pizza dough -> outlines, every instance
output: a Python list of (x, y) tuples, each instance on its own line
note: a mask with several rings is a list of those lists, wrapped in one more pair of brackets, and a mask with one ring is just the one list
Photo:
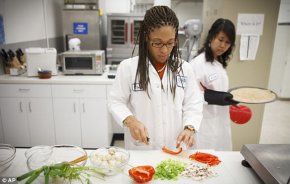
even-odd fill
[(271, 91), (267, 89), (258, 88), (244, 87), (242, 88), (237, 88), (230, 91), (230, 92), (233, 96), (233, 99), (240, 102), (249, 103), (264, 103), (269, 102), (275, 100), (276, 96), (276, 94)]

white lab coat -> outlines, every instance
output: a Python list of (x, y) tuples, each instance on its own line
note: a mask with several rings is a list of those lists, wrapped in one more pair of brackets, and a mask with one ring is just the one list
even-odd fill
[(135, 82), (135, 78), (138, 62), (138, 56), (133, 58), (127, 59), (121, 62), (118, 68), (116, 77), (109, 96), (108, 104), (109, 110), (116, 121), (118, 123), (123, 126), (122, 122), (128, 115), (133, 115), (147, 127), (151, 144), (147, 145), (139, 143), (138, 145), (136, 142), (131, 136), (129, 129), (125, 127), (124, 129), (125, 137), (125, 145), (126, 149), (142, 149), (146, 150), (153, 149), (159, 149), (163, 146), (166, 146), (170, 148), (175, 148), (177, 137), (185, 125), (192, 125), (197, 129), (199, 128), (202, 117), (202, 108), (203, 104), (202, 95), (196, 83), (193, 72), (189, 64), (185, 62), (182, 64), (183, 72), (180, 72), (176, 78), (177, 80), (176, 95), (174, 100), (169, 88), (167, 68), (166, 66), (162, 82), (164, 90), (161, 87), (161, 81), (156, 70), (148, 60), (149, 68), (149, 75), (150, 81), (148, 89), (149, 97), (146, 91), (141, 91), (138, 87), (133, 87)]
[[(197, 139), (197, 149), (209, 149), (222, 150), (226, 151), (228, 150), (232, 150), (232, 145), (231, 130), (229, 112), (229, 106), (209, 105), (204, 101), (203, 114), (203, 119), (199, 130), (196, 135)], [(206, 62), (205, 55), (206, 54), (202, 53), (194, 58), (190, 63), (193, 69), (198, 83), (202, 83), (206, 87), (213, 90), (220, 91), (228, 92), (228, 86), (229, 82), (226, 70), (223, 68), (222, 64), (217, 61), (212, 62)], [(203, 90), (201, 86), (199, 88)]]

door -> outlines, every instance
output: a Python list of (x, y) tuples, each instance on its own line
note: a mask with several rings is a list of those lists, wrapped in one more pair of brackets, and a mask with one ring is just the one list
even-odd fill
[(82, 146), (81, 135), (80, 115), (79, 104), (79, 100), (76, 98), (54, 98), (53, 101), (55, 124), (56, 144), (70, 144), (80, 146)]
[(86, 148), (97, 148), (107, 146), (109, 146), (111, 141), (109, 131), (107, 107), (106, 99), (98, 98), (86, 98), (81, 100), (80, 101), (81, 117), (82, 135), (82, 139), (83, 147)]
[(4, 137), (4, 142), (8, 144), (10, 144), (16, 147), (29, 147), (30, 145), (29, 126), (26, 111), (25, 105), (27, 104), (27, 99), (19, 98), (0, 98), (0, 112), (2, 120)]
[(27, 107), (27, 113), (30, 131), (31, 141), (31, 146), (40, 145), (54, 145), (55, 143), (54, 124), (53, 113), (52, 100), (49, 98), (31, 98), (26, 105)]

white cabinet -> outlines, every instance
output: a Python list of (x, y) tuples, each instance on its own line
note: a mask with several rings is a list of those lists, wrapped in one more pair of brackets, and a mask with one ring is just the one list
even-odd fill
[(106, 94), (106, 85), (52, 85), (53, 105), (54, 109), (56, 137), (56, 144), (72, 144), (81, 146), (85, 148), (95, 148), (105, 146), (109, 146), (111, 141), (112, 135), (111, 126), (108, 122), (108, 118)]
[(80, 146), (82, 146), (81, 135), (80, 115), (79, 110), (79, 104), (78, 99), (66, 98), (54, 98), (53, 101), (54, 116), (55, 122), (56, 140), (56, 144), (70, 144)]
[(20, 147), (33, 146), (42, 144), (51, 145), (55, 144), (54, 126), (52, 104), (51, 93), (51, 89), (49, 85), (29, 85), (7, 84), (0, 84), (0, 108), (1, 118), (3, 130), (3, 138), (5, 143), (12, 144), (13, 146)]

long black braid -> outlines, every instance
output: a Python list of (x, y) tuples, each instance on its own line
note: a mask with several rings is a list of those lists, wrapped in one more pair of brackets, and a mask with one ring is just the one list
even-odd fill
[(175, 97), (176, 82), (175, 80), (178, 68), (180, 67), (179, 60), (179, 54), (178, 49), (179, 51), (178, 38), (178, 32), (179, 22), (177, 17), (173, 10), (166, 6), (155, 6), (147, 10), (143, 20), (140, 27), (134, 49), (131, 56), (133, 56), (138, 40), (139, 42), (139, 56), (138, 65), (135, 78), (135, 85), (138, 79), (139, 87), (148, 92), (148, 84), (150, 83), (149, 74), (149, 66), (147, 60), (149, 56), (148, 46), (147, 39), (151, 31), (152, 31), (156, 28), (160, 28), (160, 27), (168, 25), (172, 26), (176, 30), (175, 37), (176, 44), (173, 48), (168, 59), (167, 64), (167, 73), (170, 75), (169, 69), (173, 74), (173, 76), (169, 76), (170, 90)]
[(225, 69), (228, 65), (227, 60), (229, 60), (233, 50), (235, 46), (235, 27), (233, 23), (229, 20), (227, 19), (219, 18), (214, 22), (209, 31), (206, 39), (202, 48), (198, 51), (197, 55), (198, 55), (203, 52), (205, 52), (206, 61), (209, 62), (214, 62), (214, 58), (210, 45), (211, 41), (216, 37), (218, 33), (222, 31), (226, 34), (230, 41), (231, 45), (227, 51), (219, 57), (218, 56), (218, 61), (222, 64)]

